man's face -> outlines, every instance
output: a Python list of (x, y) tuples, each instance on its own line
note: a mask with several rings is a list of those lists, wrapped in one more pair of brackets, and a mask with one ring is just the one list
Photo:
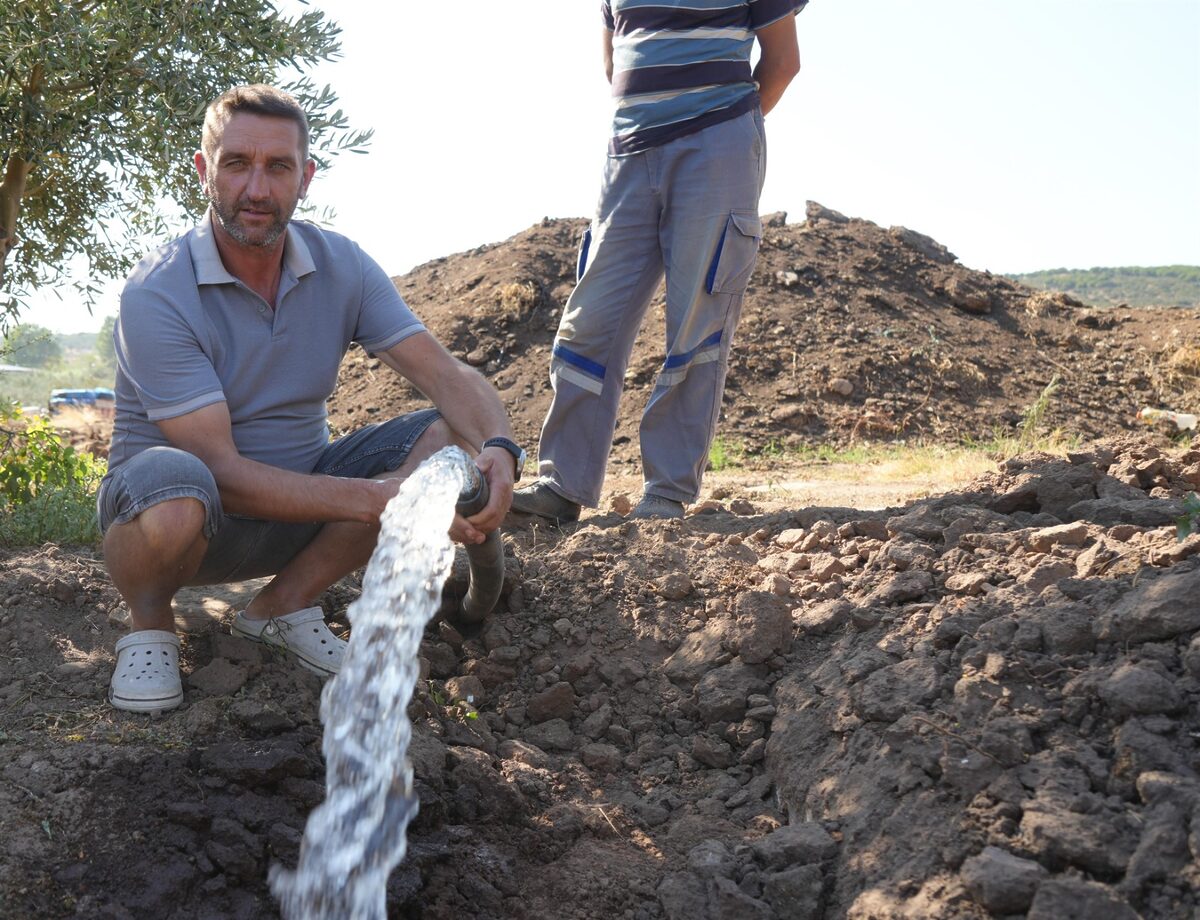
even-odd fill
[(211, 157), (197, 153), (196, 164), (204, 189), (221, 228), (237, 242), (247, 247), (266, 248), (273, 246), (282, 236), (299, 200), (305, 195), (315, 167), (312, 161), (303, 162), (300, 126), (288, 119), (237, 112), (225, 123)]

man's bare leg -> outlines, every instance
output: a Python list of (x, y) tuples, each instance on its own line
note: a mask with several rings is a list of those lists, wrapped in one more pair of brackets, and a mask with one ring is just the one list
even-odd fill
[(201, 502), (190, 497), (155, 504), (130, 522), (111, 526), (103, 539), (104, 557), (111, 579), (130, 609), (133, 630), (175, 630), (172, 602), (174, 596), (198, 571), (208, 545), (203, 533), (205, 510)]
[[(309, 544), (295, 556), (247, 606), (244, 615), (249, 620), (261, 620), (284, 615), (313, 606), (318, 596), (337, 580), (368, 563), (377, 541), (379, 526), (354, 522), (327, 523)], [(424, 431), (400, 468), (375, 478), (405, 479), (426, 459), (443, 447), (454, 443), (469, 449), (468, 445), (453, 432), (445, 421), (439, 418)]]

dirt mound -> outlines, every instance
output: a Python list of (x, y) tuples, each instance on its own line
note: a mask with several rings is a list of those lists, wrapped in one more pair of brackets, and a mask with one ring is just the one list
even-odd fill
[[(1059, 382), (1044, 420), (1088, 440), (1128, 431), (1143, 404), (1185, 409), (1197, 404), (1200, 311), (1179, 309), (1091, 309), (1062, 294), (1043, 293), (958, 264), (954, 256), (934, 240), (902, 227), (885, 228), (810, 204), (806, 222), (787, 224), (783, 213), (767, 217), (761, 253), (745, 302), (725, 398), (722, 435), (756, 452), (767, 446), (922, 438), (942, 442), (1009, 432), (1055, 377)], [(547, 220), (506, 241), (428, 263), (395, 280), (400, 291), (448, 348), (489, 375), (506, 402), (520, 440), (533, 447), (549, 401), (548, 360), (561, 309), (575, 282), (580, 220)], [(378, 362), (356, 350), (345, 361), (330, 415), (341, 430), (421, 404), (421, 399)], [(627, 394), (614, 440), (615, 459), (631, 464), (637, 457), (637, 423), (662, 361), (661, 291), (633, 353), (626, 380)]]
[[(410, 708), (416, 727), (411, 755), (422, 803), (406, 859), (389, 884), (391, 916), (509, 918), (789, 918), (1181, 917), (1196, 911), (1200, 849), (1200, 607), (1200, 536), (1175, 540), (1183, 496), (1200, 483), (1200, 445), (1174, 459), (1142, 441), (1106, 442), (1065, 460), (1037, 456), (1014, 460), (966, 489), (881, 512), (755, 505), (744, 494), (702, 504), (682, 522), (631, 522), (609, 511), (567, 528), (510, 527), (504, 608), (475, 634), (443, 622), (429, 629), (422, 650), (430, 679)], [(323, 797), (317, 679), (224, 632), (232, 612), (210, 605), (181, 608), (186, 698), (182, 708), (157, 720), (115, 713), (102, 702), (124, 613), (93, 555), (52, 548), (0, 556), (0, 638), (7, 678), (0, 690), (0, 915), (16, 917), (273, 917), (265, 879), (271, 861), (294, 862), (305, 815)], [(321, 600), (341, 617), (357, 591), (343, 583)]]

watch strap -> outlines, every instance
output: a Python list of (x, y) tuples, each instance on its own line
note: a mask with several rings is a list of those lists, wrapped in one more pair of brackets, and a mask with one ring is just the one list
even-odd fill
[(515, 462), (515, 474), (514, 481), (520, 480), (526, 455), (524, 450), (512, 440), (504, 437), (492, 437), (483, 442), (482, 448), (495, 447), (500, 447), (512, 455)]

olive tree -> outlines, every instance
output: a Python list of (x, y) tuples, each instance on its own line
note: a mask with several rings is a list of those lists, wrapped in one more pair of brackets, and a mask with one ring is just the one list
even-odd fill
[(95, 343), (95, 351), (100, 364), (104, 367), (115, 371), (116, 363), (115, 345), (113, 337), (116, 317), (111, 315), (104, 318)]
[[(0, 5), (0, 329), (15, 321), (25, 299), (34, 288), (63, 282), (70, 263), (86, 259), (90, 279), (118, 277), (128, 271), (151, 238), (162, 238), (184, 219), (199, 216), (204, 205), (190, 156), (198, 144), (206, 104), (226, 89), (243, 83), (268, 82), (294, 93), (311, 116), (314, 158), (325, 165), (336, 152), (363, 150), (371, 134), (350, 129), (330, 87), (317, 87), (305, 74), (306, 67), (340, 56), (339, 28), (315, 10), (288, 17), (271, 0), (5, 0)], [(99, 288), (84, 283), (84, 294), (94, 295)]]
[(0, 357), (28, 367), (42, 368), (60, 360), (63, 355), (63, 349), (51, 330), (37, 325), (23, 324), (12, 328), (0, 342)]

